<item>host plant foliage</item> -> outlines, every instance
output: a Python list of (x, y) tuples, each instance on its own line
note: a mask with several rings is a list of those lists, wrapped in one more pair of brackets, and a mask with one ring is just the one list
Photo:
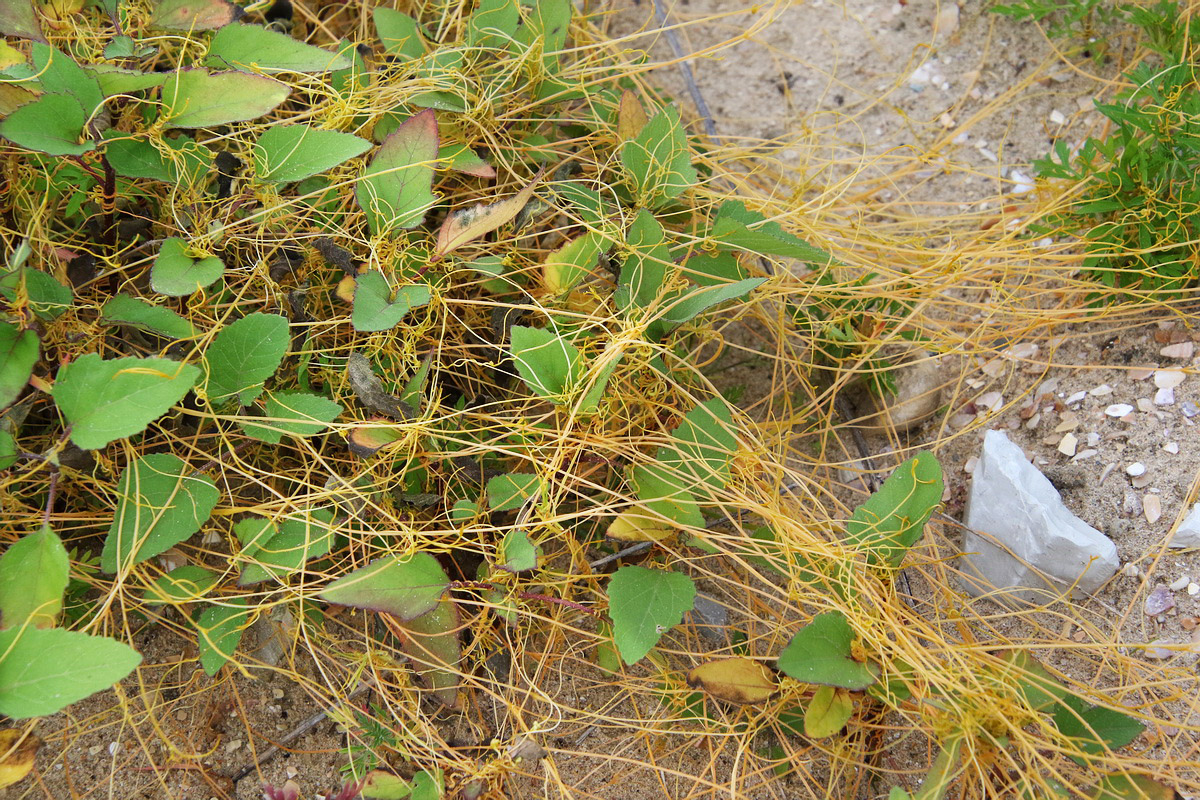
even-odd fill
[[(580, 634), (600, 638), (599, 667), (668, 669), (660, 644), (694, 607), (700, 588), (686, 555), (726, 557), (825, 606), (784, 647), (709, 665), (687, 677), (716, 701), (804, 705), (802, 736), (831, 737), (881, 702), (897, 708), (915, 694), (950, 707), (956, 699), (914, 679), (876, 632), (865, 649), (859, 585), (888, 586), (943, 494), (940, 468), (928, 453), (905, 462), (874, 498), (819, 540), (840, 556), (808, 560), (769, 525), (743, 526), (765, 476), (749, 465), (753, 430), (696, 366), (721, 324), (768, 293), (773, 259), (804, 261), (812, 294), (790, 310), (807, 336), (833, 320), (839, 306), (820, 309), (818, 289), (836, 280), (833, 259), (738, 200), (707, 186), (713, 174), (672, 103), (638, 85), (616, 61), (571, 50), (586, 35), (571, 0), (484, 0), (397, 8), (317, 0), (293, 28), (285, 0), (243, 8), (221, 0), (42, 2), (11, 0), (0, 7), (0, 112), (5, 270), (0, 277), (0, 450), (8, 547), (0, 563), (0, 712), (17, 719), (49, 714), (122, 678), (137, 666), (136, 636), (167, 620), (183, 620), (211, 677), (253, 664), (241, 647), (246, 628), (282, 607), (299, 641), (322, 641), (329, 625), (356, 632), (358, 655), (341, 645), (323, 662), (414, 708), (423, 696), (453, 710), (470, 704), (483, 649), (504, 632), (583, 613)], [(445, 770), (468, 793), (476, 762), (373, 735), (426, 770), (402, 791), (438, 797)], [(1058, 730), (1103, 751), (1129, 738), (1103, 735), (1107, 718), (1071, 725), (1091, 709), (1064, 689), (1053, 699)], [(597, 575), (588, 558), (636, 542), (648, 543), (640, 562)], [(945, 752), (984, 732), (960, 727)], [(1025, 703), (1030, 720), (1048, 706)]]

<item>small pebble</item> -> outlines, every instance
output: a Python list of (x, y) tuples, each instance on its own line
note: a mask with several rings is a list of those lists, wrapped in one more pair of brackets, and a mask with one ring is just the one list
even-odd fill
[(1191, 582), (1190, 577), (1186, 575), (1184, 575), (1169, 584), (1169, 588), (1173, 591), (1180, 591), (1185, 589)]
[(283, 699), (285, 696), (285, 691), (279, 688), (277, 688), (272, 691), (272, 695), (274, 699)]
[(1200, 594), (1200, 585), (1194, 582), (1190, 582), (1186, 588), (1188, 595), (1193, 596)]
[(966, 474), (973, 474), (979, 462), (979, 458), (976, 456), (971, 456), (964, 465), (963, 469)]
[(1144, 647), (1144, 654), (1146, 658), (1153, 660), (1164, 660), (1170, 658), (1175, 652), (1168, 646), (1176, 644), (1168, 639), (1160, 639), (1149, 644)]
[(1200, 407), (1197, 407), (1196, 404), (1190, 401), (1186, 401), (1181, 406), (1181, 410), (1185, 417), (1190, 419), (1196, 417), (1200, 412)]
[(1064, 455), (1070, 457), (1075, 455), (1077, 450), (1078, 440), (1074, 434), (1070, 433), (1066, 433), (1058, 444), (1057, 450)]
[(99, 745), (95, 745), (88, 748), (88, 754), (91, 756), (97, 756), (102, 752), (103, 748)]
[(975, 402), (979, 409), (993, 412), (997, 412), (1003, 407), (1004, 401), (1001, 392), (992, 391), (981, 395)]
[(1136, 402), (1137, 408), (1140, 411), (1144, 413), (1152, 413), (1155, 409), (1155, 403), (1146, 398), (1138, 398)]
[(1148, 473), (1143, 475), (1132, 478), (1131, 484), (1134, 488), (1141, 489), (1145, 488), (1151, 483), (1151, 478)]
[(1069, 406), (1081, 402), (1086, 398), (1088, 393), (1085, 390), (1076, 392), (1066, 399), (1065, 404)]
[(1191, 359), (1195, 352), (1195, 346), (1193, 342), (1182, 342), (1164, 346), (1160, 351), (1161, 355), (1168, 358), (1183, 359)]
[(1151, 377), (1156, 371), (1154, 368), (1133, 368), (1127, 372), (1129, 378), (1134, 381), (1143, 381)]
[(1162, 449), (1168, 453), (1174, 455), (1179, 453), (1179, 447), (1178, 443), (1174, 442), (1168, 442), (1162, 446)]
[(1049, 115), (1049, 120), (1051, 124), (1058, 126), (1064, 125), (1066, 122), (1066, 118), (1063, 113), (1056, 109), (1052, 109)]
[(1097, 432), (1089, 432), (1086, 436), (1086, 442), (1088, 447), (1097, 447), (1100, 441), (1100, 434)]
[(1119, 403), (1108, 406), (1105, 410), (1105, 414), (1110, 417), (1117, 418), (1123, 417), (1133, 412), (1134, 408), (1130, 405), (1122, 403)]
[(1096, 387), (1095, 387), (1088, 392), (1089, 395), (1098, 397), (1111, 395), (1113, 392), (1113, 388), (1107, 384), (1102, 384)]
[(1172, 389), (1177, 387), (1182, 384), (1186, 376), (1184, 372), (1180, 370), (1156, 370), (1154, 374), (1154, 382), (1156, 387), (1160, 389)]
[(1175, 401), (1174, 388), (1169, 387), (1160, 389), (1156, 392), (1153, 403), (1156, 405), (1172, 405)]
[(1086, 449), (1077, 453), (1071, 461), (1076, 462), (1088, 459), (1097, 455), (1099, 451), (1095, 449)]
[(1164, 613), (1175, 606), (1175, 600), (1168, 587), (1160, 584), (1153, 589), (1144, 602), (1144, 612), (1146, 616), (1155, 617)]
[(235, 752), (240, 749), (243, 745), (243, 740), (239, 739), (235, 739), (227, 743), (225, 747), (226, 752), (231, 753)]
[(1130, 517), (1136, 516), (1142, 513), (1142, 505), (1140, 497), (1132, 491), (1128, 491), (1124, 494), (1122, 507), (1123, 513)]
[(1162, 514), (1160, 498), (1156, 495), (1152, 494), (1147, 494), (1143, 499), (1143, 513), (1148, 523), (1153, 524), (1159, 520)]
[(1135, 477), (1145, 474), (1146, 468), (1144, 464), (1140, 462), (1135, 462), (1128, 465), (1125, 470), (1128, 475)]
[(1133, 562), (1126, 562), (1121, 570), (1121, 574), (1130, 578), (1136, 578), (1140, 577), (1140, 571)]

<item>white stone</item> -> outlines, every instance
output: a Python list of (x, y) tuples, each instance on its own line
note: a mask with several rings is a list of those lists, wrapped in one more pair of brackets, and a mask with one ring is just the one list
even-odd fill
[(1172, 591), (1180, 591), (1185, 589), (1191, 582), (1190, 577), (1184, 574), (1168, 585)]
[(1140, 462), (1135, 462), (1128, 465), (1125, 470), (1127, 474), (1134, 477), (1145, 474), (1146, 470), (1145, 465)]
[(1105, 414), (1110, 417), (1119, 418), (1123, 417), (1133, 412), (1134, 407), (1128, 404), (1118, 403), (1106, 407)]
[(964, 537), (962, 562), (967, 592), (977, 595), (995, 590), (1025, 600), (1037, 600), (1047, 589), (1057, 595), (1072, 584), (1080, 592), (1093, 593), (1114, 575), (1119, 565), (1116, 547), (1107, 537), (1069, 512), (1051, 482), (1027, 461), (1022, 450), (999, 431), (986, 432), (981, 457), (972, 479), (965, 518), (968, 530)]
[(1185, 373), (1180, 370), (1156, 370), (1154, 376), (1154, 382), (1156, 387), (1160, 389), (1173, 389), (1182, 384), (1185, 378)]
[(1200, 503), (1197, 503), (1177, 528), (1170, 540), (1170, 546), (1174, 548), (1193, 548), (1200, 547)]

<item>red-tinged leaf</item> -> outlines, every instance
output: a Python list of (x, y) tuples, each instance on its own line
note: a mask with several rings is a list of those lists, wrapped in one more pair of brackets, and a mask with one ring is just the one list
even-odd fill
[(432, 186), (439, 148), (439, 136), (436, 115), (428, 109), (407, 120), (386, 138), (365, 170), (355, 190), (356, 197), (367, 218), (369, 229), (373, 235), (387, 234), (395, 228), (410, 229), (422, 223), (427, 211), (436, 201)]
[(383, 619), (388, 628), (401, 639), (402, 649), (412, 660), (414, 670), (447, 708), (457, 708), (460, 677), (457, 666), (461, 660), (458, 617), (454, 604), (448, 600), (441, 600), (431, 612), (407, 621), (384, 615)]
[(41, 42), (46, 41), (42, 33), (35, 14), (31, 0), (1, 0), (0, 5), (0, 33), (20, 38), (30, 39)]
[(244, 14), (241, 8), (225, 0), (160, 0), (150, 21), (150, 27), (162, 30), (191, 31), (214, 30), (234, 22)]
[(451, 170), (476, 177), (491, 179), (496, 177), (496, 170), (465, 144), (456, 144), (452, 143), (442, 145), (439, 152), (439, 159), (445, 166)]
[(449, 579), (435, 557), (428, 553), (419, 552), (405, 558), (391, 557), (380, 559), (331, 583), (319, 596), (328, 602), (390, 614), (404, 621), (411, 620), (432, 611), (449, 585)]
[[(372, 456), (380, 450), (388, 446), (401, 442), (404, 436), (393, 427), (360, 427), (352, 430), (347, 438), (349, 448), (353, 454), (364, 458)], [(377, 418), (373, 422), (387, 423), (389, 421)]]
[(447, 218), (439, 232), (438, 241), (434, 251), (434, 258), (440, 258), (461, 246), (475, 240), (496, 229), (513, 219), (529, 201), (537, 184), (544, 173), (544, 167), (523, 190), (509, 198), (489, 204), (480, 204), (468, 209), (463, 209), (454, 212)]

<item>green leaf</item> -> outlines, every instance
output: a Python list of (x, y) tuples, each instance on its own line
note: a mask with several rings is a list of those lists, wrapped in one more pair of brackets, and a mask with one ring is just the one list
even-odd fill
[(84, 71), (95, 80), (105, 97), (130, 94), (161, 86), (170, 74), (169, 72), (154, 72), (148, 73), (138, 70), (122, 68), (111, 64), (92, 64), (84, 66)]
[(704, 527), (704, 517), (693, 494), (682, 483), (681, 476), (657, 463), (645, 465), (637, 465), (630, 471), (630, 479), (638, 499), (646, 508), (668, 519), (681, 526), (700, 528)]
[[(105, 59), (116, 60), (126, 58), (147, 58), (155, 53), (155, 47), (140, 44), (127, 34), (117, 34), (104, 47), (102, 54)], [(165, 79), (166, 73), (161, 73)], [(101, 65), (90, 65), (96, 67)]]
[(1070, 692), (1036, 659), (1023, 649), (1012, 649), (1006, 651), (999, 656), (1005, 668), (995, 670), (1000, 678), (1010, 685), (1015, 685), (1017, 691), (1033, 711), (1043, 711), (1064, 699)]
[(246, 24), (235, 24), (222, 27), (212, 39), (205, 65), (215, 68), (251, 69), (264, 72), (284, 72), (319, 73), (350, 68), (351, 62), (346, 55), (332, 52), (301, 42), (285, 34), (256, 25)]
[(21, 106), (0, 121), (0, 135), (18, 145), (27, 149), (45, 153), (52, 156), (80, 155), (95, 149), (95, 144), (90, 141), (81, 141), (87, 117), (79, 103), (74, 97), (60, 94), (44, 94), (38, 99)]
[(378, 36), (386, 52), (406, 60), (416, 59), (425, 55), (426, 49), (416, 21), (410, 16), (401, 12), (378, 5), (372, 13)]
[(586, 277), (597, 264), (601, 253), (609, 246), (610, 240), (601, 233), (590, 231), (571, 240), (547, 256), (542, 268), (544, 285), (550, 293), (560, 295), (567, 293)]
[(265, 405), (265, 424), (255, 424), (243, 421), (238, 422), (251, 438), (277, 445), (285, 434), (303, 437), (317, 434), (324, 430), (343, 410), (341, 405), (324, 397), (297, 391), (285, 391), (270, 394)]
[(200, 373), (197, 367), (166, 359), (129, 357), (105, 360), (96, 354), (87, 354), (60, 368), (52, 394), (57, 407), (71, 424), (71, 440), (82, 449), (98, 449), (117, 439), (139, 433), (183, 398), (194, 385)]
[(739, 262), (737, 255), (726, 251), (719, 251), (715, 253), (694, 252), (686, 261), (681, 269), (690, 280), (700, 286), (725, 285), (747, 279), (747, 272)]
[(626, 142), (621, 149), (621, 160), (631, 184), (636, 204), (644, 208), (658, 208), (679, 195), (697, 182), (697, 174), (691, 163), (685, 132), (681, 123), (678, 110), (673, 106), (666, 106), (650, 120), (635, 138)]
[(438, 200), (431, 190), (439, 147), (437, 120), (432, 110), (426, 110), (408, 119), (387, 137), (364, 172), (356, 188), (356, 199), (366, 215), (371, 234), (375, 236), (385, 235), (397, 228), (406, 229), (415, 227), (423, 221), (427, 211)]
[(710, 286), (693, 291), (674, 301), (663, 314), (663, 318), (673, 327), (691, 320), (700, 314), (726, 301), (742, 297), (765, 282), (766, 278), (755, 278), (743, 280), (732, 284)]
[(569, 393), (577, 383), (581, 375), (583, 365), (581, 352), (565, 339), (546, 329), (512, 326), (510, 334), (510, 346), (518, 373), (529, 389), (540, 396), (557, 404), (565, 403)]
[(853, 658), (852, 651), (854, 632), (843, 614), (837, 611), (829, 611), (819, 615), (797, 633), (778, 658), (778, 668), (791, 677), (804, 682), (856, 690), (864, 689), (878, 681), (879, 669), (875, 664), (858, 662)]
[(665, 242), (665, 233), (662, 227), (650, 212), (642, 209), (635, 218), (626, 235), (626, 243), (630, 252), (621, 269), (619, 282), (614, 297), (618, 310), (627, 311), (632, 307), (643, 309), (650, 307), (658, 300), (666, 282), (668, 271), (675, 269)]
[(521, 473), (512, 473), (492, 477), (487, 484), (488, 508), (493, 511), (505, 511), (518, 509), (531, 497), (540, 494), (544, 485), (542, 479), (538, 475)]
[(613, 622), (614, 639), (624, 662), (629, 666), (645, 656), (667, 630), (681, 622), (684, 614), (693, 608), (696, 592), (693, 581), (684, 574), (635, 566), (623, 566), (613, 575), (608, 584), (609, 614)]
[(399, 323), (413, 309), (427, 305), (431, 299), (431, 293), (428, 285), (423, 283), (412, 283), (398, 287), (393, 298), (385, 277), (377, 270), (369, 270), (355, 278), (354, 299), (351, 320), (355, 329), (361, 332), (369, 332), (389, 330)]
[[(1052, 713), (1052, 719), (1061, 734), (1071, 740), (1071, 744), (1087, 755), (1101, 755), (1109, 751), (1115, 751), (1129, 744), (1140, 735), (1144, 728), (1142, 723), (1124, 713), (1106, 707), (1089, 705), (1081, 698), (1073, 694), (1068, 694), (1060, 700)], [(1084, 764), (1086, 760), (1072, 757), (1077, 763)]]
[(181, 128), (215, 127), (233, 122), (253, 120), (272, 111), (286, 100), (290, 92), (286, 85), (270, 78), (236, 71), (211, 73), (199, 67), (173, 72), (163, 85), (162, 94), (163, 105), (162, 116), (170, 127)]
[(195, 337), (200, 334), (189, 321), (170, 310), (124, 294), (119, 294), (107, 301), (101, 310), (101, 321), (108, 324), (120, 324), (127, 325), (162, 336), (175, 339), (187, 339)]
[(11, 36), (39, 41), (44, 41), (31, 0), (8, 0), (0, 4), (0, 33)]
[(429, 612), (437, 606), (439, 599), (449, 586), (449, 579), (435, 557), (429, 553), (419, 552), (405, 558), (391, 557), (380, 559), (331, 583), (319, 596), (328, 602), (390, 614), (404, 620), (410, 620)]
[[(210, 172), (215, 156), (210, 149), (198, 144), (188, 135), (156, 139), (162, 146), (162, 150), (149, 140), (129, 138), (112, 138), (106, 141), (104, 153), (116, 173), (122, 177), (150, 179), (172, 184), (196, 184)], [(122, 137), (121, 133), (109, 131), (115, 137)]]
[(830, 254), (782, 230), (778, 223), (767, 221), (763, 215), (746, 209), (744, 203), (733, 200), (724, 202), (718, 210), (710, 236), (721, 244), (761, 255), (774, 255), (799, 259), (816, 265), (828, 265), (835, 262)]
[(804, 731), (808, 737), (817, 739), (830, 737), (842, 730), (853, 714), (853, 699), (846, 690), (825, 685), (816, 690), (806, 709), (804, 717)]
[(473, 150), (465, 144), (459, 143), (449, 143), (440, 145), (438, 160), (449, 169), (477, 177), (490, 178), (496, 177), (495, 169), (488, 164)]
[(58, 629), (40, 629), (27, 627), (0, 631), (0, 713), (17, 720), (50, 715), (123, 679), (141, 663), (141, 656), (129, 646), (111, 639)]
[(76, 63), (73, 59), (52, 47), (35, 42), (31, 49), (31, 62), (42, 91), (47, 94), (72, 96), (78, 101), (86, 117), (91, 117), (104, 102), (104, 96), (96, 79)]
[(174, 455), (159, 453), (138, 458), (124, 470), (117, 484), (117, 509), (106, 538), (100, 561), (101, 567), (106, 573), (115, 573), (160, 554), (192, 536), (210, 516), (221, 494), (207, 476), (194, 473), (188, 464)]
[(4, 470), (9, 468), (16, 463), (17, 457), (17, 448), (15, 439), (9, 431), (0, 428), (0, 470)]
[(514, 573), (536, 569), (541, 552), (541, 548), (534, 544), (526, 532), (515, 529), (511, 529), (502, 540), (499, 548), (497, 565), (502, 569)]
[(237, 398), (242, 405), (247, 405), (263, 392), (263, 383), (273, 375), (280, 365), (291, 343), (288, 320), (279, 315), (256, 312), (228, 325), (220, 331), (206, 352), (204, 358), (207, 380), (206, 392), (209, 402), (215, 405)]
[(29, 308), (41, 320), (52, 321), (61, 315), (71, 307), (73, 300), (72, 290), (45, 272), (22, 265), (0, 276), (0, 295), (11, 302), (17, 302), (18, 292), (22, 291), (27, 299)]
[(573, 7), (570, 0), (539, 0), (530, 8), (530, 13), (516, 31), (516, 37), (522, 43), (530, 46), (538, 44), (542, 55), (541, 71), (534, 69), (534, 81), (540, 81), (542, 71), (551, 76), (557, 75), (559, 71), (560, 52), (565, 49)]
[(288, 182), (299, 181), (325, 171), (365, 152), (372, 146), (370, 142), (354, 135), (335, 131), (318, 129), (305, 125), (279, 125), (268, 128), (258, 139), (254, 149), (255, 172), (261, 179), (274, 182)]
[(944, 490), (941, 468), (935, 457), (929, 452), (923, 451), (899, 466), (867, 501), (857, 508), (847, 524), (847, 540), (868, 552), (871, 563), (899, 567), (907, 551), (919, 539), (932, 512), (940, 503)]
[(233, 22), (242, 16), (243, 12), (240, 8), (225, 0), (159, 0), (150, 22), (150, 28), (188, 32), (216, 29)]
[[(1170, 786), (1148, 775), (1119, 773), (1104, 775), (1091, 796), (1092, 800), (1176, 800), (1181, 797), (1180, 793)], [(1065, 790), (1060, 796), (1066, 798), (1072, 796)]]
[(469, 48), (488, 48), (507, 50), (513, 41), (520, 22), (520, 17), (517, 0), (481, 0), (468, 21), (466, 39)]
[(62, 608), (63, 596), (68, 584), (70, 564), (67, 552), (58, 536), (46, 525), (38, 531), (21, 537), (0, 556), (0, 628), (18, 628), (28, 624), (37, 628), (52, 628)]
[(183, 604), (195, 601), (203, 597), (216, 586), (220, 579), (220, 575), (197, 565), (188, 564), (177, 567), (165, 575), (161, 576), (147, 589), (144, 599), (147, 604), (153, 606), (168, 604)]
[(360, 796), (366, 800), (405, 800), (410, 797), (411, 787), (409, 783), (400, 777), (380, 769), (374, 769), (367, 773), (360, 786)]
[(728, 483), (731, 461), (738, 448), (738, 441), (732, 432), (734, 428), (731, 410), (721, 397), (714, 397), (691, 410), (672, 432), (672, 444), (658, 449), (655, 461), (670, 471), (672, 483), (682, 488), (706, 485), (714, 489), (722, 489)]
[(16, 399), (27, 383), (39, 358), (39, 338), (33, 330), (23, 330), (12, 324), (0, 321), (0, 409), (8, 406)]
[(199, 660), (202, 667), (209, 676), (214, 676), (226, 662), (230, 660), (240, 643), (244, 630), (249, 624), (253, 609), (249, 608), (245, 597), (235, 597), (227, 601), (229, 605), (211, 606), (203, 611), (196, 623), (198, 635)]
[[(414, 672), (432, 689), (435, 696), (447, 707), (454, 708), (457, 703), (460, 674), (456, 669), (462, 657), (458, 631), (458, 616), (453, 602), (447, 599), (437, 602), (432, 610), (411, 620), (387, 619), (389, 626), (401, 633), (401, 649), (412, 660)], [(413, 797), (417, 796), (417, 783), (415, 779)]]
[(239, 559), (245, 562), (238, 582), (242, 587), (270, 579), (278, 580), (301, 569), (309, 560), (325, 555), (331, 549), (333, 534), (333, 514), (327, 509), (313, 509), (302, 519), (287, 518), (278, 526), (270, 520), (252, 516), (235, 524), (235, 534), (242, 543)]
[(212, 284), (224, 275), (225, 267), (222, 261), (214, 256), (192, 257), (187, 244), (182, 238), (172, 237), (163, 241), (158, 255), (151, 269), (151, 286), (156, 292), (169, 296), (186, 296)]

